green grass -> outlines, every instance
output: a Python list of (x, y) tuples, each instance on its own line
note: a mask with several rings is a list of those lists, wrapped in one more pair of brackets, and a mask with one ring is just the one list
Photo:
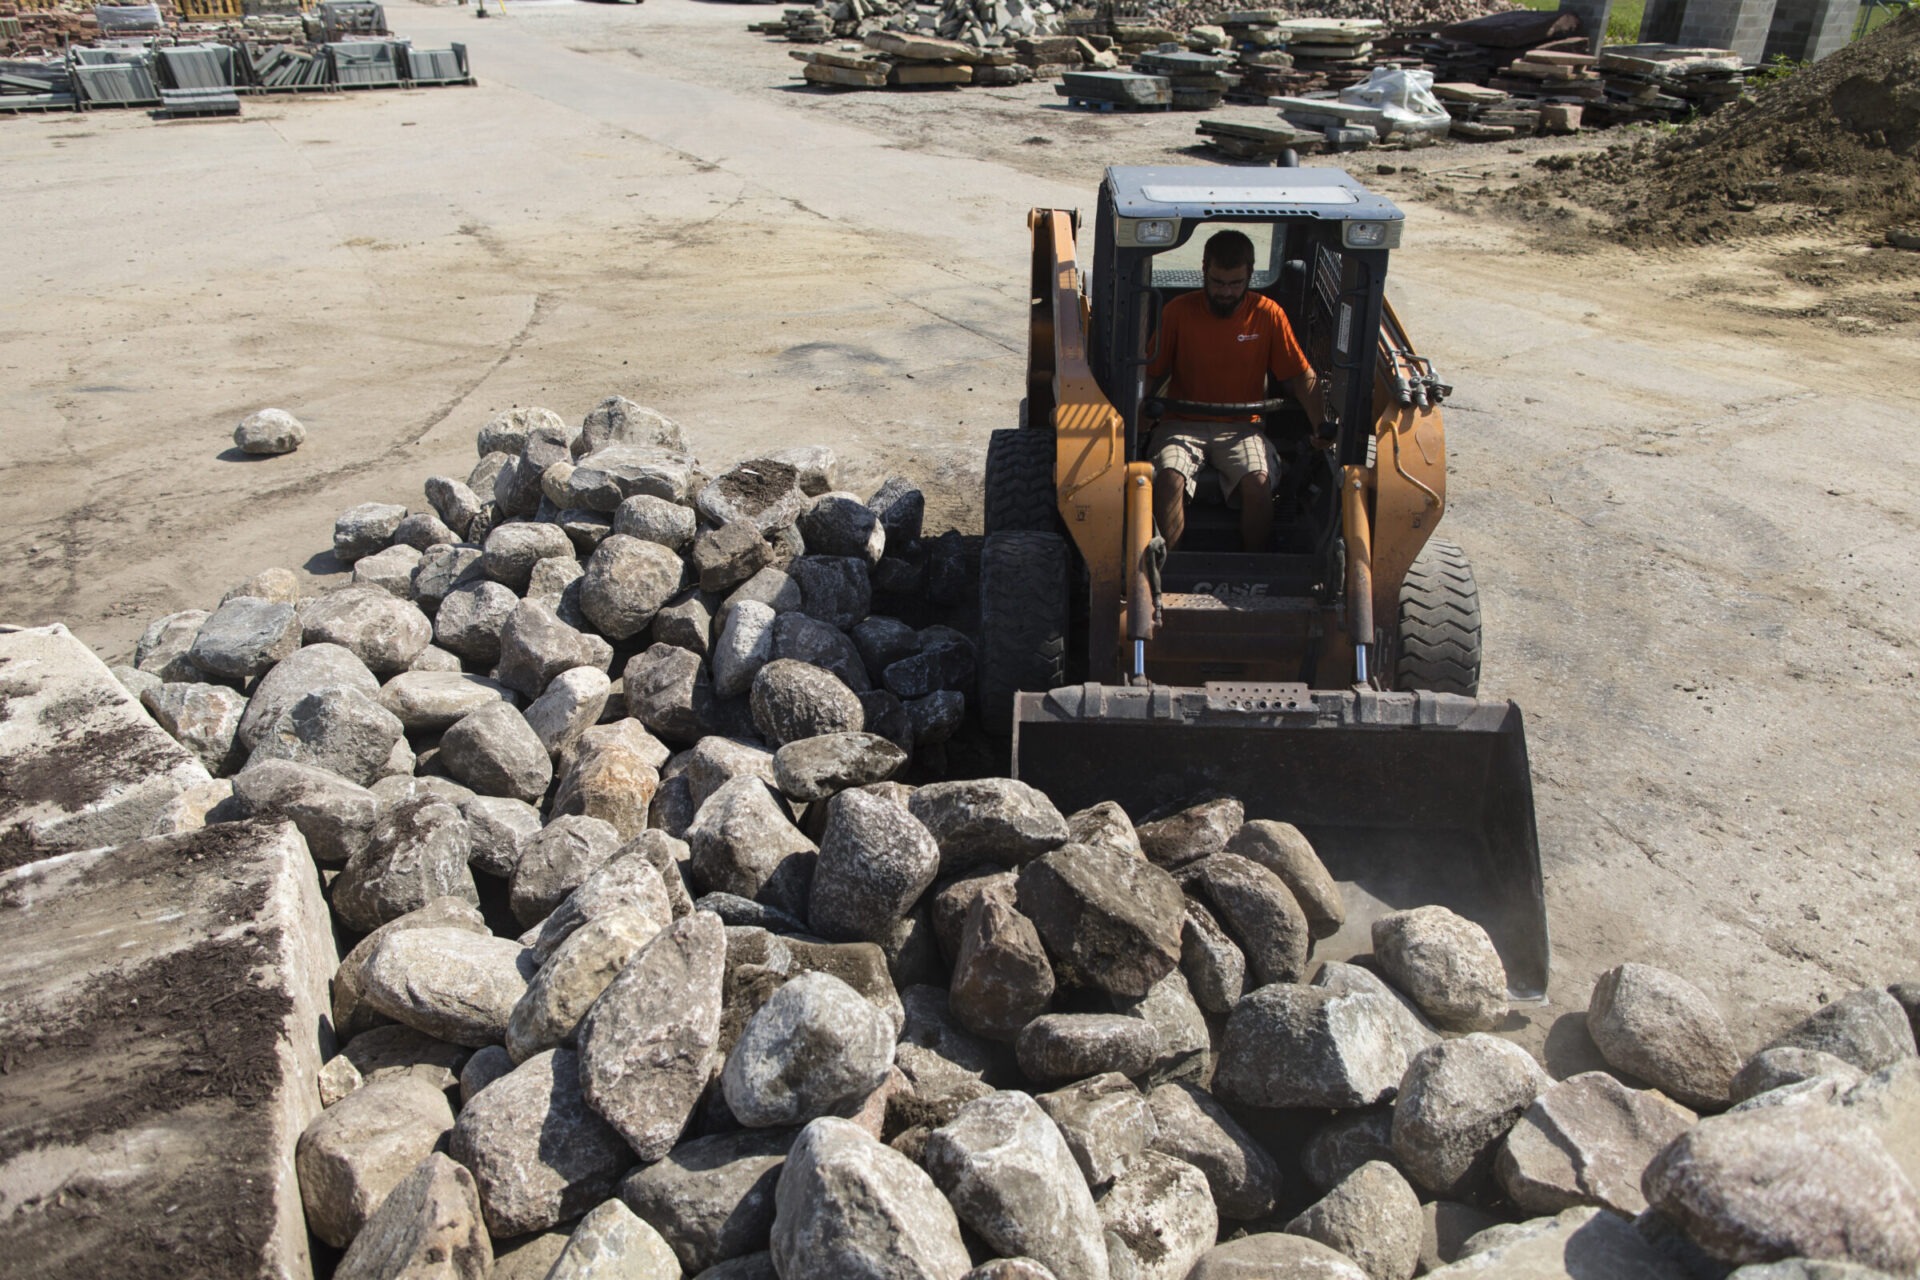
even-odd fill
[[(1617, 0), (1610, 9), (1605, 44), (1637, 44), (1646, 0)], [(1528, 8), (1545, 11), (1556, 11), (1560, 8), (1559, 0), (1518, 0)]]

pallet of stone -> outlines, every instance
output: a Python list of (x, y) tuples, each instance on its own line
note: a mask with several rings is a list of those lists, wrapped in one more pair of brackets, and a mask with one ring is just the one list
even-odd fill
[(1299, 97), (1283, 96), (1270, 99), (1268, 105), (1278, 109), (1287, 124), (1296, 128), (1324, 133), (1327, 129), (1338, 128), (1363, 127), (1384, 135), (1390, 128), (1386, 112), (1380, 108), (1343, 102), (1336, 97)]
[(1235, 160), (1271, 160), (1290, 150), (1297, 154), (1320, 150), (1325, 140), (1323, 134), (1294, 128), (1284, 123), (1277, 125), (1257, 125), (1236, 121), (1214, 119), (1199, 121), (1195, 132), (1204, 139), (1204, 145)]
[(802, 76), (808, 82), (826, 87), (878, 89), (886, 87), (893, 65), (883, 59), (829, 51), (814, 51), (806, 53), (795, 51), (789, 55), (804, 62)]
[(1511, 139), (1518, 132), (1514, 126), (1489, 124), (1481, 120), (1472, 120), (1455, 117), (1449, 131), (1449, 138), (1473, 142), (1487, 142)]
[(1518, 134), (1531, 135), (1539, 131), (1542, 110), (1537, 104), (1524, 107), (1516, 106), (1493, 109), (1482, 112), (1476, 123), (1491, 126), (1505, 126), (1513, 128)]
[(1062, 83), (1056, 86), (1056, 92), (1076, 108), (1105, 111), (1120, 109), (1161, 109), (1171, 106), (1173, 99), (1172, 87), (1165, 77), (1123, 72), (1097, 72), (1069, 71), (1062, 76)]
[(1514, 96), (1545, 99), (1600, 100), (1605, 97), (1605, 84), (1598, 77), (1582, 80), (1541, 80), (1523, 76), (1503, 74), (1488, 78), (1488, 87), (1506, 92)]
[(889, 87), (915, 87), (958, 86), (973, 83), (973, 67), (962, 64), (920, 63), (901, 62), (895, 65), (886, 82)]
[(898, 64), (913, 63), (936, 64), (969, 64), (982, 56), (978, 46), (898, 30), (878, 29), (867, 33), (864, 38), (865, 45)]

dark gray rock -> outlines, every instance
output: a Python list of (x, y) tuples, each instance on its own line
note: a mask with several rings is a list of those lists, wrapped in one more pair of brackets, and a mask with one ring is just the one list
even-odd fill
[(791, 742), (773, 754), (772, 764), (776, 786), (790, 798), (808, 802), (824, 800), (851, 788), (861, 788), (890, 778), (907, 764), (907, 753), (893, 743), (872, 733), (837, 733), (820, 735)]
[(628, 661), (623, 673), (623, 691), (629, 713), (661, 738), (674, 742), (693, 742), (703, 735), (713, 715), (715, 696), (704, 665), (696, 653), (669, 644), (657, 643)]
[(1605, 972), (1596, 982), (1588, 1007), (1587, 1030), (1610, 1066), (1645, 1081), (1689, 1106), (1715, 1108), (1726, 1105), (1732, 1080), (1742, 1063), (1724, 1020), (1702, 991), (1683, 978), (1648, 965), (1624, 964)]
[(1212, 1077), (1212, 1037), (1205, 1014), (1195, 1002), (1182, 975), (1176, 970), (1166, 975), (1142, 997), (1110, 997), (1116, 1012), (1143, 1020), (1153, 1027), (1159, 1040), (1159, 1051), (1149, 1066), (1144, 1080), (1149, 1086), (1184, 1080), (1203, 1083)]
[(602, 638), (576, 630), (561, 620), (553, 610), (533, 601), (522, 601), (509, 615), (500, 632), (500, 651), (496, 680), (529, 698), (537, 698), (558, 673), (582, 665), (608, 670), (612, 659), (612, 646)]
[(317, 862), (331, 867), (343, 864), (365, 845), (379, 817), (379, 805), (371, 791), (325, 769), (288, 760), (264, 760), (236, 775), (232, 784), (238, 816), (245, 818), (285, 818), (298, 828)]
[(864, 716), (857, 696), (842, 682), (824, 670), (797, 662), (776, 659), (760, 669), (753, 678), (750, 698), (754, 724), (762, 737), (776, 747), (821, 734), (860, 731), (864, 726)]
[(616, 641), (637, 635), (651, 623), (656, 613), (680, 587), (684, 567), (676, 554), (659, 544), (616, 534), (606, 537), (593, 552), (581, 583), (581, 608), (598, 633)]
[(521, 855), (512, 877), (510, 900), (514, 916), (524, 926), (535, 925), (549, 915), (595, 871), (613, 859), (623, 845), (623, 839), (611, 825), (597, 818), (575, 815), (558, 816), (539, 831), (521, 841)]
[(1028, 1023), (1048, 1011), (1055, 989), (1055, 979), (1035, 926), (1013, 906), (1010, 894), (982, 893), (976, 896), (965, 920), (951, 982), (950, 999), (953, 1015), (970, 1031), (992, 1040), (1014, 1042)]
[(787, 571), (800, 588), (802, 597), (801, 609), (809, 616), (843, 630), (849, 629), (866, 617), (871, 610), (871, 584), (868, 563), (865, 559), (824, 555), (803, 555), (793, 561)]
[(1883, 988), (1867, 988), (1846, 994), (1821, 1008), (1773, 1040), (1768, 1048), (1793, 1047), (1833, 1054), (1868, 1074), (1916, 1057), (1915, 1037), (1905, 1008)]
[(850, 1113), (883, 1082), (892, 1063), (895, 1028), (886, 1016), (844, 981), (825, 973), (803, 973), (782, 984), (748, 1021), (721, 1074), (721, 1083), (729, 1109), (742, 1124), (756, 1129), (801, 1124), (822, 1116)]
[(676, 553), (683, 553), (692, 545), (697, 529), (697, 517), (691, 508), (658, 496), (643, 494), (625, 499), (615, 511), (613, 517), (613, 532), (659, 544)]
[(1206, 1176), (1221, 1216), (1248, 1222), (1273, 1212), (1282, 1186), (1280, 1168), (1266, 1150), (1203, 1089), (1185, 1082), (1161, 1085), (1147, 1096), (1156, 1127), (1151, 1148), (1199, 1168)]
[(1227, 844), (1227, 851), (1251, 859), (1272, 872), (1285, 883), (1308, 920), (1315, 939), (1333, 936), (1345, 922), (1345, 905), (1338, 884), (1322, 864), (1306, 837), (1292, 824), (1261, 819), (1246, 822)]
[(929, 628), (921, 633), (919, 651), (886, 667), (882, 677), (887, 688), (904, 699), (918, 699), (942, 691), (960, 692), (973, 687), (977, 679), (977, 655), (970, 639), (944, 628)]
[(190, 659), (192, 644), (201, 626), (211, 614), (204, 610), (185, 610), (165, 615), (151, 623), (143, 633), (135, 647), (135, 667), (164, 681), (198, 680), (205, 674)]
[(1182, 934), (1181, 970), (1197, 1003), (1208, 1013), (1226, 1014), (1244, 992), (1247, 966), (1244, 955), (1202, 903), (1189, 899), (1185, 902), (1186, 916)]
[(917, 631), (897, 619), (881, 616), (870, 616), (851, 629), (851, 639), (864, 666), (870, 671), (883, 671), (891, 664), (918, 652), (920, 642)]
[(726, 940), (724, 926), (712, 914), (695, 912), (663, 930), (631, 959), (578, 1025), (581, 1075), (587, 1101), (624, 1137), (643, 1163), (658, 1160), (676, 1145), (712, 1075), (720, 1031)]
[(455, 807), (425, 796), (396, 805), (382, 815), (369, 834), (366, 844), (352, 855), (331, 887), (334, 910), (350, 927), (365, 932), (424, 907), (434, 899), (451, 896), (475, 905), (480, 900), (467, 864), (471, 841), (465, 821)]
[(1475, 1033), (1426, 1048), (1411, 1060), (1394, 1102), (1392, 1141), (1397, 1163), (1414, 1183), (1432, 1194), (1452, 1199), (1471, 1199), (1483, 1191), (1501, 1140), (1553, 1080), (1523, 1048), (1485, 1033)]
[(921, 537), (926, 503), (923, 492), (904, 477), (888, 478), (869, 500), (868, 505), (878, 517), (890, 545), (902, 545), (917, 541)]
[(1392, 1000), (1373, 993), (1338, 994), (1328, 989), (1275, 983), (1248, 993), (1232, 1009), (1220, 1047), (1218, 1068), (1213, 1085), (1217, 1097), (1229, 1106), (1362, 1108), (1391, 1097), (1399, 1087), (1412, 1052), (1401, 1036)]
[(348, 509), (337, 518), (333, 532), (333, 550), (336, 560), (348, 565), (387, 546), (391, 540), (394, 531), (407, 514), (406, 507), (392, 504), (366, 503)]
[(767, 565), (772, 557), (772, 551), (761, 531), (749, 520), (742, 519), (729, 522), (696, 536), (687, 562), (703, 591), (725, 592), (749, 579)]
[(765, 1251), (775, 1217), (774, 1191), (796, 1133), (791, 1130), (746, 1130), (693, 1139), (676, 1147), (662, 1159), (631, 1174), (619, 1187), (620, 1198), (637, 1214), (654, 1225), (674, 1251), (687, 1275), (694, 1275), (720, 1263)]
[(497, 1239), (545, 1229), (580, 1214), (608, 1198), (635, 1158), (631, 1147), (587, 1103), (580, 1086), (579, 1058), (568, 1050), (556, 1050), (528, 1060), (474, 1096), (458, 1117), (449, 1153), (475, 1175), (488, 1228)]
[(482, 553), (479, 547), (466, 543), (437, 544), (424, 551), (410, 578), (407, 595), (427, 616), (434, 616), (449, 593), (460, 586), (485, 580), (482, 568)]
[(861, 1276), (884, 1280), (958, 1280), (972, 1265), (954, 1210), (916, 1163), (872, 1138), (852, 1122), (828, 1117), (810, 1122), (793, 1145), (776, 1189), (776, 1216), (770, 1239), (777, 1273), (783, 1276)]
[(236, 597), (226, 601), (201, 622), (188, 649), (188, 659), (197, 670), (218, 678), (242, 681), (257, 677), (294, 652), (302, 638), (294, 604), (251, 597)]
[(308, 693), (292, 703), (262, 734), (252, 750), (252, 762), (282, 759), (324, 768), (360, 785), (368, 785), (384, 774), (404, 731), (400, 721), (376, 701), (356, 688), (335, 686)]
[(778, 614), (773, 625), (773, 657), (802, 662), (828, 670), (858, 694), (873, 688), (867, 669), (855, 644), (845, 632), (799, 612), (790, 611)]
[(502, 633), (508, 621), (521, 601), (510, 588), (493, 581), (466, 581), (448, 590), (434, 615), (434, 642), (475, 665), (490, 666), (499, 661)]
[(1067, 839), (1066, 819), (1043, 793), (1014, 779), (987, 778), (930, 784), (916, 789), (908, 805), (932, 834), (941, 848), (942, 874), (954, 875), (990, 861), (1014, 868), (1061, 846)]
[(1354, 1260), (1371, 1280), (1410, 1280), (1419, 1261), (1424, 1225), (1420, 1202), (1414, 1190), (1392, 1165), (1377, 1161), (1363, 1165), (1334, 1187), (1319, 1201), (1286, 1224), (1284, 1231), (1316, 1241)]
[(818, 496), (798, 518), (797, 526), (810, 552), (820, 555), (863, 559), (869, 564), (877, 563), (885, 551), (886, 534), (877, 513), (853, 493), (827, 492)]
[(654, 617), (650, 633), (652, 642), (669, 644), (687, 649), (701, 656), (709, 656), (716, 637), (713, 614), (714, 596), (691, 587), (671, 598)]
[(1311, 943), (1308, 921), (1284, 883), (1260, 864), (1231, 853), (1216, 853), (1182, 867), (1182, 883), (1211, 905), (1221, 924), (1243, 951), (1253, 985), (1300, 982), (1305, 976)]
[(460, 718), (441, 737), (439, 760), (448, 773), (480, 794), (502, 796), (536, 804), (543, 798), (554, 774), (547, 750), (521, 713), (508, 703), (495, 701)]
[[(809, 889), (806, 915), (813, 929), (828, 939), (881, 942), (928, 888), (938, 868), (938, 851), (930, 835), (906, 807), (873, 792), (847, 789), (827, 801), (827, 819)], [(820, 737), (782, 748), (782, 754), (828, 740)]]
[(1324, 1193), (1331, 1190), (1363, 1165), (1377, 1161), (1391, 1164), (1395, 1159), (1391, 1143), (1392, 1114), (1390, 1108), (1338, 1113), (1315, 1131), (1301, 1149), (1301, 1165), (1312, 1185)]
[(701, 805), (724, 784), (740, 777), (758, 778), (772, 790), (774, 784), (773, 753), (757, 743), (710, 735), (700, 739), (690, 751), (684, 753), (684, 772), (692, 787), (692, 797), (696, 805)]
[[(1030, 862), (1019, 872), (1018, 903), (1021, 912), (1035, 923), (1058, 976), (1075, 985), (1096, 987), (1119, 996), (1143, 996), (1178, 965), (1184, 911), (1179, 888), (1167, 873), (1144, 861), (1089, 847), (1069, 845)], [(917, 812), (920, 800), (930, 788), (922, 788), (913, 795)]]
[(964, 694), (956, 691), (940, 691), (904, 704), (911, 728), (913, 744), (917, 746), (930, 746), (946, 742), (958, 731), (964, 720), (966, 702)]
[(1244, 823), (1244, 806), (1234, 797), (1215, 796), (1197, 800), (1163, 816), (1152, 815), (1138, 827), (1137, 834), (1143, 853), (1156, 864), (1168, 868), (1178, 867), (1222, 852)]
[(570, 464), (571, 457), (569, 443), (573, 434), (568, 428), (541, 422), (528, 427), (524, 444), (518, 457), (496, 477), (493, 490), (494, 502), (501, 514), (507, 516), (532, 516), (539, 510), (542, 497), (542, 481), (546, 471), (557, 464)]
[(1016, 1050), (1022, 1072), (1036, 1082), (1070, 1081), (1112, 1072), (1129, 1077), (1144, 1074), (1159, 1053), (1159, 1038), (1151, 1024), (1119, 1014), (1045, 1014), (1028, 1022), (1017, 1037)]
[(460, 804), (461, 812), (468, 822), (471, 840), (470, 865), (474, 870), (505, 879), (510, 878), (519, 860), (522, 841), (538, 831), (542, 825), (540, 810), (532, 804), (509, 798), (476, 795)]
[(690, 868), (695, 885), (703, 891), (720, 891), (763, 902), (800, 917), (806, 910), (818, 849), (795, 828), (763, 782), (748, 775), (728, 781), (703, 803), (685, 835), (691, 850)]
[(929, 1135), (920, 1161), (963, 1221), (999, 1255), (1032, 1257), (1062, 1280), (1107, 1280), (1110, 1270), (1097, 1209), (1064, 1138), (1038, 1104), (1023, 1092), (1000, 1092), (967, 1104), (952, 1120)]
[(1391, 913), (1371, 923), (1374, 955), (1389, 981), (1408, 994), (1433, 1022), (1453, 1030), (1486, 1030), (1501, 1024), (1508, 1012), (1506, 971), (1490, 938), (1481, 926), (1439, 905)]
[(1753, 1056), (1734, 1078), (1730, 1087), (1730, 1096), (1735, 1103), (1741, 1103), (1768, 1092), (1824, 1077), (1831, 1078), (1839, 1089), (1850, 1088), (1866, 1077), (1857, 1067), (1828, 1053), (1792, 1047), (1764, 1049)]

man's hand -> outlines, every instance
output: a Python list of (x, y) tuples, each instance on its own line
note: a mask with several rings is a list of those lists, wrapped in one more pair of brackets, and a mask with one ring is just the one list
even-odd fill
[(1321, 395), (1320, 382), (1313, 370), (1309, 368), (1281, 385), (1303, 409), (1312, 427), (1315, 442), (1324, 446), (1332, 443), (1328, 421)]

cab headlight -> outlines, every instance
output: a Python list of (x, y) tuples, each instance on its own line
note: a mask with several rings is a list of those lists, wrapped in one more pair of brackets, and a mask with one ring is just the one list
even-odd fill
[(1169, 219), (1143, 219), (1132, 221), (1135, 243), (1142, 246), (1160, 246), (1173, 244), (1177, 228), (1177, 221)]
[(1343, 242), (1346, 247), (1358, 249), (1376, 249), (1397, 247), (1400, 239), (1400, 224), (1396, 222), (1351, 221), (1344, 225)]

